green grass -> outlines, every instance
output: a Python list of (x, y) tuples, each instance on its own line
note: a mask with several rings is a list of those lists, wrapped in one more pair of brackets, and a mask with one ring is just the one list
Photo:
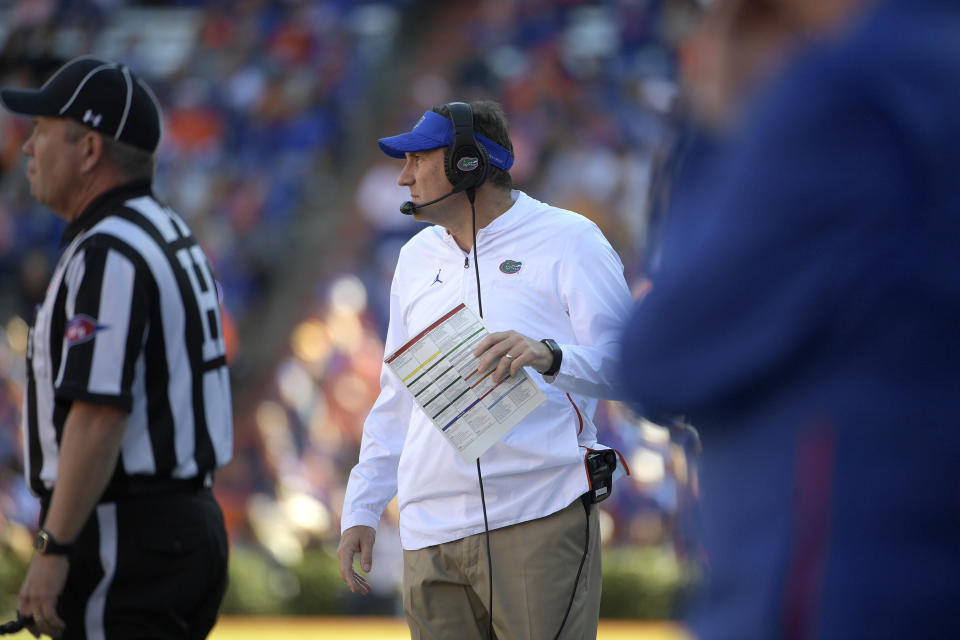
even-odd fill
[[(382, 618), (320, 618), (316, 617), (290, 618), (228, 616), (220, 619), (209, 640), (344, 640), (408, 640), (410, 636), (406, 624), (402, 619)], [(621, 621), (601, 621), (598, 640), (692, 640), (691, 636), (680, 626), (672, 623)], [(27, 630), (4, 638), (25, 640), (34, 638)]]

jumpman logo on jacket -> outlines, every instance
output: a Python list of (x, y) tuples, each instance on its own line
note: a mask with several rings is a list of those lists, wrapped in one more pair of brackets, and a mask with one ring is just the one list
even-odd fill
[(431, 285), (437, 283), (443, 284), (443, 282), (439, 277), (441, 270), (442, 272), (442, 267), (441, 269), (438, 269), (438, 273), (436, 274), (435, 279), (431, 284)]

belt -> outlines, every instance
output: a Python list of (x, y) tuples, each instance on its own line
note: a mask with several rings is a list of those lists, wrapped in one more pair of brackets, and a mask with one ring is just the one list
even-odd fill
[[(169, 478), (149, 476), (130, 476), (112, 481), (98, 500), (99, 503), (114, 502), (121, 499), (142, 496), (150, 496), (180, 494), (191, 494), (213, 486), (213, 474), (209, 472), (202, 475), (189, 478)], [(48, 507), (52, 491), (40, 496), (43, 512)]]
[(201, 490), (212, 486), (212, 474), (208, 473), (203, 475), (190, 478), (169, 478), (146, 476), (131, 476), (110, 484), (100, 498), (99, 502), (112, 502), (123, 498), (141, 496), (196, 493)]

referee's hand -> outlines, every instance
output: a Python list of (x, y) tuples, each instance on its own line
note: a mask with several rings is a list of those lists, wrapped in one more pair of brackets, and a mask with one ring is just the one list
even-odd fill
[(32, 617), (33, 622), (26, 627), (38, 639), (43, 633), (55, 638), (59, 638), (65, 630), (65, 624), (56, 611), (57, 601), (66, 581), (69, 564), (67, 556), (59, 555), (46, 555), (36, 554), (31, 564), (20, 590), (18, 600), (18, 609), (24, 618)]
[(368, 594), (371, 588), (369, 584), (364, 577), (358, 574), (353, 567), (355, 554), (360, 553), (360, 562), (362, 570), (368, 574), (372, 568), (372, 553), (376, 534), (376, 530), (368, 526), (358, 525), (349, 528), (343, 532), (337, 551), (341, 577), (353, 593)]

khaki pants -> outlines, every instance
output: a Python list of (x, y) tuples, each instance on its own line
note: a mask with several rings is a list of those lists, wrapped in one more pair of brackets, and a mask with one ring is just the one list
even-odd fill
[[(578, 568), (584, 549), (587, 517), (581, 500), (577, 499), (565, 509), (543, 518), (491, 531), (490, 539), (493, 568), (493, 626), (496, 640), (554, 640), (573, 593)], [(481, 533), (463, 539), (404, 553), (403, 605), (413, 640), (486, 640), (489, 621), (489, 587), (485, 535)], [(576, 587), (576, 595), (560, 637), (565, 640), (596, 639), (601, 595), (601, 551), (597, 506), (592, 504), (590, 511), (589, 551)]]

